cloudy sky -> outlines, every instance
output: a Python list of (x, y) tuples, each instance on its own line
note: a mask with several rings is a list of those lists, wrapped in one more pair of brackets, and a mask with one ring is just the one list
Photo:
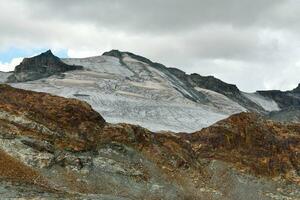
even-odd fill
[(132, 52), (146, 57), (171, 67), (177, 67), (189, 73), (195, 72), (204, 75), (213, 75), (227, 82), (237, 84), (239, 88), (245, 91), (254, 91), (260, 89), (278, 89), (287, 90), (296, 87), (300, 81), (300, 0), (175, 0), (88, 0), (0, 0), (0, 70), (5, 71), (11, 70), (21, 61), (23, 57), (35, 55), (47, 49), (52, 49), (59, 57), (82, 57), (99, 55), (108, 50), (115, 49)]

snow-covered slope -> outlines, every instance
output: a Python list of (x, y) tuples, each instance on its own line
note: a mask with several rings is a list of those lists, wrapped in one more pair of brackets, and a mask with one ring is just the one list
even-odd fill
[(0, 70), (0, 83), (2, 83), (6, 81), (7, 79), (11, 74), (10, 72), (1, 72)]
[[(63, 59), (64, 62), (70, 65), (80, 65), (84, 67), (84, 70), (71, 71), (64, 73), (64, 77), (60, 76), (53, 76), (35, 81), (11, 84), (12, 86), (30, 90), (46, 92), (67, 97), (77, 98), (86, 101), (92, 105), (94, 109), (101, 113), (106, 120), (113, 123), (120, 122), (125, 122), (140, 125), (155, 131), (164, 130), (170, 130), (178, 132), (184, 131), (189, 132), (195, 131), (207, 126), (234, 113), (238, 113), (246, 109), (218, 93), (198, 88), (192, 93), (184, 87), (180, 80), (144, 62), (139, 61), (133, 58), (128, 55), (124, 55), (121, 63), (118, 58), (110, 56), (102, 56), (78, 59)], [(198, 95), (205, 98), (195, 101), (190, 100)]]
[(197, 87), (195, 87), (195, 89), (201, 92), (206, 95), (206, 96), (213, 105), (219, 109), (219, 111), (230, 114), (232, 113), (236, 113), (241, 111), (245, 111), (247, 110), (236, 102), (235, 102), (224, 95), (213, 91)]
[(279, 111), (280, 109), (277, 103), (273, 100), (263, 96), (258, 93), (243, 93), (243, 95), (250, 99), (252, 101), (264, 108), (267, 111)]

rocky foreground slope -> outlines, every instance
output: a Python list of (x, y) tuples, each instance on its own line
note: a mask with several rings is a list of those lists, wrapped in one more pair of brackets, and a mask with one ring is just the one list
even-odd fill
[(124, 124), (109, 124), (85, 102), (73, 99), (68, 99), (47, 94), (28, 91), (13, 88), (7, 85), (0, 85), (0, 195), (2, 199), (18, 198), (33, 199), (140, 199), (221, 199), (243, 199), (247, 200), (266, 199), (300, 199), (300, 124), (283, 124), (269, 121), (255, 114), (249, 113), (236, 114), (209, 127), (191, 134), (166, 132), (154, 133), (139, 126)]

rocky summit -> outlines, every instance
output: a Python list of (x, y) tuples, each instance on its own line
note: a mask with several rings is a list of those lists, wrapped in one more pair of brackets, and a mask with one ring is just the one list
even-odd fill
[(62, 62), (58, 57), (54, 56), (52, 52), (49, 50), (37, 56), (30, 58), (26, 58), (22, 61), (20, 65), (16, 66), (14, 71), (13, 74), (8, 77), (7, 82), (20, 82), (31, 81), (51, 76), (52, 75), (58, 75), (63, 72), (74, 70), (82, 69), (84, 67), (72, 65), (68, 65)]
[(17, 89), (7, 85), (0, 85), (0, 199), (124, 199), (141, 200), (175, 199), (190, 200), (224, 200), (241, 199), (245, 200), (300, 199), (300, 123), (284, 123), (270, 121), (257, 114), (246, 112), (233, 115), (208, 127), (193, 133), (153, 132), (139, 126), (127, 124), (111, 124), (105, 121), (99, 113), (93, 110), (90, 105), (82, 101), (70, 98), (65, 98), (43, 93)]
[(297, 87), (297, 88), (294, 89), (293, 92), (298, 93), (300, 93), (300, 82)]

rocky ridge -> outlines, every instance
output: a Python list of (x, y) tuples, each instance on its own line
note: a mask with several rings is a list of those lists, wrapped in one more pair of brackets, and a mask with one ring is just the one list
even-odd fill
[(258, 93), (265, 97), (270, 98), (276, 101), (280, 108), (280, 110), (271, 112), (267, 115), (270, 119), (283, 122), (300, 122), (300, 85), (299, 83), (298, 87), (290, 91), (281, 91), (277, 90), (265, 91), (258, 91)]
[[(198, 74), (194, 73), (189, 75), (183, 71), (176, 68), (169, 68), (159, 63), (154, 62), (144, 57), (128, 52), (122, 52), (118, 50), (112, 50), (103, 54), (103, 55), (115, 57), (119, 59), (121, 64), (125, 64), (123, 61), (124, 56), (128, 55), (142, 62), (148, 63), (150, 65), (165, 72), (166, 73), (176, 77), (183, 83), (188, 90), (192, 90), (191, 93), (193, 94), (198, 92), (193, 90), (201, 89), (207, 89), (218, 93), (224, 95), (233, 101), (237, 103), (247, 109), (247, 110), (265, 115), (270, 119), (283, 122), (300, 122), (300, 109), (299, 111), (300, 103), (300, 83), (298, 87), (290, 91), (268, 90), (270, 91), (257, 91), (255, 94), (264, 98), (268, 101), (269, 104), (273, 102), (278, 105), (279, 110), (268, 110), (258, 102), (253, 101), (249, 96), (244, 94), (240, 91), (236, 85), (226, 83), (212, 76), (202, 76)], [(201, 90), (198, 90), (200, 93), (190, 100), (199, 101), (199, 98), (202, 99), (201, 103), (205, 103), (206, 98), (202, 93), (201, 95)]]
[(123, 54), (121, 62), (118, 58), (111, 56), (99, 56), (88, 58), (70, 58), (61, 60), (69, 65), (84, 66), (84, 70), (77, 70), (65, 72), (59, 76), (55, 75), (49, 77), (27, 82), (9, 83), (15, 87), (30, 90), (49, 93), (65, 97), (73, 97), (88, 102), (94, 109), (102, 114), (108, 122), (114, 123), (123, 122), (135, 124), (145, 127), (153, 131), (166, 130), (191, 132), (207, 126), (234, 113), (245, 111), (245, 108), (221, 94), (208, 90), (197, 88), (186, 84), (171, 73), (163, 68), (155, 68), (144, 62), (137, 60), (127, 54)]
[(300, 139), (300, 124), (283, 124), (267, 120), (257, 114), (249, 113), (236, 114), (209, 127), (191, 134), (182, 133), (162, 132), (154, 133), (139, 126), (127, 124), (109, 124), (86, 103), (73, 99), (67, 99), (43, 93), (22, 90), (13, 88), (7, 85), (1, 85), (0, 90), (0, 167), (0, 193), (3, 198), (101, 199), (233, 199), (243, 199), (247, 200), (258, 199), (300, 199), (300, 165), (299, 161)]
[(236, 85), (226, 83), (212, 76), (202, 76), (198, 74), (194, 73), (189, 75), (183, 71), (176, 68), (169, 68), (159, 63), (154, 62), (144, 57), (128, 52), (122, 52), (118, 50), (111, 50), (111, 51), (103, 53), (103, 55), (117, 57), (120, 61), (121, 64), (126, 65), (123, 61), (124, 56), (128, 55), (133, 58), (142, 62), (144, 62), (155, 68), (160, 70), (169, 75), (178, 78), (183, 83), (183, 87), (187, 89), (192, 95), (186, 97), (196, 102), (205, 102), (206, 98), (197, 88), (201, 88), (210, 90), (224, 95), (235, 102), (236, 102), (243, 106), (249, 110), (261, 113), (265, 113), (265, 110), (261, 106), (256, 104), (249, 99), (242, 95), (241, 91), (237, 87)]
[(128, 52), (122, 52), (118, 50), (110, 50), (112, 51), (102, 53), (105, 56), (112, 56), (118, 58), (120, 63), (125, 66), (128, 65), (123, 60), (125, 56), (128, 56), (139, 61), (147, 64), (154, 68), (158, 69), (171, 77), (172, 83), (180, 88), (184, 88), (182, 90), (187, 92), (181, 92), (181, 90), (179, 90), (183, 96), (193, 101), (198, 102), (207, 103), (207, 100), (203, 94), (195, 89), (188, 83), (183, 81), (181, 85), (178, 81), (179, 80), (172, 78), (175, 76), (168, 69), (168, 68), (163, 65), (159, 63), (153, 62), (150, 60), (144, 57)]
[[(250, 111), (268, 115), (268, 110), (265, 109), (260, 105), (248, 98), (240, 91), (236, 85), (226, 83), (212, 76), (202, 76), (198, 74), (194, 73), (189, 75), (183, 71), (176, 68), (169, 68), (159, 63), (154, 62), (144, 57), (128, 52), (124, 52), (117, 50), (112, 50), (108, 52), (106, 52), (102, 55), (117, 57), (120, 61), (121, 64), (124, 64), (123, 59), (125, 55), (129, 55), (131, 57), (143, 62), (147, 63), (155, 68), (159, 69), (176, 77), (183, 82), (185, 86), (191, 90), (199, 88), (207, 89), (224, 95), (235, 102), (236, 102)], [(256, 93), (268, 99), (275, 101), (281, 109), (285, 109), (292, 106), (299, 107), (300, 103), (300, 95), (299, 97), (300, 89), (300, 83), (298, 87), (293, 90), (285, 92), (277, 90), (261, 91), (257, 91)], [(197, 101), (199, 98), (199, 96), (191, 100)], [(202, 96), (202, 100), (206, 98)], [(281, 113), (276, 114), (280, 115)]]
[(294, 89), (293, 90), (294, 93), (300, 93), (300, 82), (297, 87)]
[(285, 122), (296, 122), (294, 123), (300, 122), (300, 107), (292, 106), (279, 110), (281, 111), (271, 112), (268, 114), (268, 118), (276, 121)]
[(31, 58), (26, 58), (17, 66), (16, 66), (14, 71), (12, 75), (11, 75), (7, 78), (7, 82), (20, 82), (31, 81), (51, 76), (52, 75), (58, 75), (64, 72), (74, 70), (79, 70), (84, 68), (82, 66), (68, 65), (62, 62), (58, 57), (54, 56), (52, 52), (49, 50), (37, 56), (35, 56)]
[(270, 98), (274, 100), (278, 103), (279, 107), (283, 109), (286, 108), (291, 107), (295, 107), (300, 106), (300, 97), (298, 93), (291, 91), (283, 91), (275, 90), (272, 90), (268, 91), (259, 91), (257, 92), (263, 96)]

